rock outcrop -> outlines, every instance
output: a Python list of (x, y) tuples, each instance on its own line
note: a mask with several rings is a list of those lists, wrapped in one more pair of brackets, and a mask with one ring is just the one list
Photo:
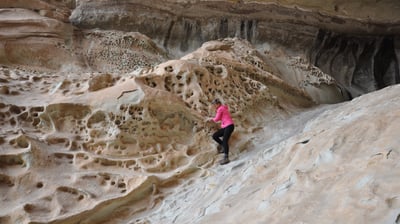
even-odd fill
[[(376, 223), (396, 221), (400, 206), (398, 199), (397, 162), (400, 154), (395, 136), (399, 129), (396, 121), (400, 116), (399, 85), (340, 104), (315, 107), (312, 99), (305, 91), (287, 84), (284, 80), (265, 71), (266, 65), (262, 65), (254, 55), (250, 57), (246, 52), (253, 51), (248, 42), (235, 39), (207, 42), (200, 49), (180, 59), (162, 63), (147, 71), (142, 70), (120, 75), (89, 73), (72, 74), (32, 73), (21, 70), (1, 68), (0, 79), (3, 86), (1, 97), (0, 112), (2, 132), (0, 133), (1, 161), (0, 191), (2, 200), (0, 207), (0, 222), (5, 223), (175, 223), (255, 223), (320, 222), (323, 214), (325, 223), (348, 222)], [(236, 129), (232, 138), (231, 163), (223, 167), (214, 165), (218, 158), (216, 147), (209, 138), (214, 126), (204, 122), (204, 117), (213, 115), (208, 106), (209, 101), (216, 96), (229, 104), (236, 124)], [(294, 60), (289, 63), (300, 67), (305, 62)], [(317, 79), (310, 78), (308, 83), (315, 83)]]
[(192, 51), (200, 46), (203, 42), (220, 38), (235, 37), (246, 39), (263, 51), (265, 43), (277, 43), (292, 50), (308, 55), (308, 60), (329, 75), (335, 78), (350, 98), (382, 88), (399, 82), (399, 53), (400, 18), (399, 14), (400, 4), (397, 0), (348, 2), (332, 1), (317, 2), (301, 1), (184, 1), (155, 1), (147, 2), (131, 0), (121, 2), (107, 1), (96, 2), (90, 1), (81, 1), (71, 15), (71, 22), (78, 27), (87, 28), (115, 29), (129, 31), (138, 31), (149, 36), (162, 46), (169, 50), (170, 54), (179, 55)]
[(395, 36), (391, 35), (385, 36), (372, 36), (364, 37), (360, 36), (342, 35), (328, 32), (320, 31), (317, 37), (313, 48), (311, 51), (311, 61), (323, 71), (335, 78), (349, 93), (350, 97), (356, 97), (366, 93), (374, 91), (400, 82), (400, 65), (399, 61), (400, 55), (399, 35)]
[[(204, 116), (211, 116), (208, 105), (215, 96), (229, 104), (237, 124), (237, 133), (253, 132), (259, 121), (268, 120), (264, 114), (275, 117), (294, 112), (293, 108), (311, 107), (315, 102), (302, 90), (288, 85), (281, 79), (267, 72), (261, 63), (255, 62), (257, 58), (244, 54), (252, 50), (246, 41), (227, 40), (206, 43), (203, 47), (179, 60), (167, 61), (148, 71), (139, 71), (121, 76), (108, 74), (71, 74), (67, 77), (42, 74), (32, 75), (22, 71), (15, 72), (6, 68), (2, 68), (1, 77), (7, 89), (2, 95), (1, 114), (3, 131), (1, 144), (6, 150), (0, 156), (2, 163), (2, 173), (1, 184), (4, 191), (1, 218), (10, 222), (75, 222), (82, 219), (90, 222), (110, 220), (107, 216), (115, 212), (115, 208), (143, 200), (151, 204), (157, 203), (162, 196), (154, 191), (159, 188), (178, 184), (179, 180), (213, 164), (215, 147), (207, 139), (212, 126), (203, 123)], [(21, 188), (30, 190), (20, 192)]]
[[(0, 223), (134, 223), (138, 224), (173, 223), (399, 223), (400, 215), (398, 162), (400, 153), (397, 137), (400, 115), (399, 35), (400, 27), (398, 0), (353, 2), (332, 0), (323, 1), (261, 0), (216, 1), (210, 0), (95, 1), (85, 0), (2, 0), (0, 6), (0, 120)], [(210, 137), (218, 125), (204, 121), (215, 113), (209, 107), (210, 101), (217, 97), (228, 104), (235, 123), (235, 130), (231, 139), (230, 163), (224, 166), (217, 165), (221, 155), (217, 154), (217, 147)]]
[(6, 65), (24, 65), (39, 69), (39, 68), (60, 69), (64, 62), (74, 63), (75, 59), (72, 52), (68, 48), (72, 41), (73, 37), (73, 28), (68, 24), (64, 23), (59, 20), (43, 16), (31, 10), (19, 8), (2, 8), (0, 11), (0, 63)]
[(167, 59), (167, 53), (146, 36), (136, 32), (111, 32), (95, 30), (78, 30), (69, 23), (69, 17), (74, 6), (73, 2), (39, 1), (4, 1), (0, 5), (5, 7), (0, 9), (0, 64), (28, 68), (32, 70), (50, 70), (55, 71), (82, 70), (108, 72), (116, 71), (125, 72), (153, 66)]
[[(196, 49), (205, 41), (228, 37), (237, 37), (246, 39), (255, 44), (273, 40), (292, 47), (297, 46), (304, 47), (311, 43), (319, 29), (340, 33), (383, 35), (398, 34), (400, 30), (399, 5), (397, 1), (352, 3), (345, 2), (339, 3), (334, 1), (310, 3), (306, 1), (248, 1), (203, 1), (199, 0), (189, 1), (148, 1), (126, 0), (121, 2), (109, 1), (94, 2), (81, 0), (71, 15), (71, 22), (78, 27), (87, 28), (115, 29), (129, 31), (135, 30), (147, 35), (156, 40), (169, 49), (177, 49), (184, 51)], [(386, 13), (377, 13), (379, 9)]]
[[(184, 55), (198, 48), (206, 41), (229, 37), (235, 37), (245, 39), (256, 46), (260, 53), (268, 51), (271, 45), (288, 48), (297, 56), (305, 58), (324, 72), (335, 79), (348, 99), (400, 82), (399, 46), (400, 20), (398, 13), (400, 5), (397, 1), (350, 3), (344, 2), (329, 2), (319, 3), (280, 1), (158, 1), (145, 2), (133, 0), (119, 1), (79, 1), (75, 4), (71, 1), (36, 1), (32, 2), (18, 1), (5, 1), (0, 3), (3, 8), (0, 14), (0, 23), (5, 24), (2, 28), (0, 38), (1, 49), (0, 54), (0, 63), (10, 65), (27, 65), (38, 68), (63, 69), (83, 68), (111, 72), (116, 69), (125, 72), (133, 69), (155, 65), (170, 56), (175, 57)], [(143, 41), (154, 50), (159, 52), (159, 57), (155, 58), (147, 53), (141, 57), (143, 61), (133, 64), (126, 59), (138, 56), (137, 49), (140, 44), (127, 45), (126, 39), (118, 40), (105, 34), (96, 33), (98, 37), (103, 39), (91, 44), (94, 33), (90, 37), (86, 37), (86, 29), (96, 29), (126, 31), (128, 36), (137, 31), (150, 37), (152, 41), (143, 37), (131, 37), (139, 42)], [(113, 47), (107, 54), (114, 54), (115, 58), (114, 64), (88, 54), (96, 54), (96, 49), (87, 48), (94, 44), (105, 45), (105, 50), (97, 49), (99, 54), (105, 54), (108, 48)], [(75, 30), (69, 21), (76, 27), (83, 30)]]

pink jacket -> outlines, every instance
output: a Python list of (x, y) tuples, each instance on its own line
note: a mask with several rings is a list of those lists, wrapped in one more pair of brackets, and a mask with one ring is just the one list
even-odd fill
[(224, 105), (222, 105), (217, 108), (217, 112), (215, 116), (212, 120), (215, 122), (221, 121), (221, 128), (224, 128), (234, 123), (232, 119), (229, 111), (228, 106)]

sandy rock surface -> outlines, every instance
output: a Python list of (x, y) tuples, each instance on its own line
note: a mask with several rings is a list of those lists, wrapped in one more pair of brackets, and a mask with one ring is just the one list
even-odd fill
[[(294, 87), (268, 71), (255, 56), (243, 53), (253, 50), (248, 43), (235, 39), (207, 42), (196, 51), (180, 59), (162, 63), (148, 71), (136, 71), (122, 75), (85, 73), (63, 75), (36, 73), (3, 67), (0, 74), (3, 85), (1, 109), (2, 122), (1, 145), (1, 193), (2, 197), (1, 218), (3, 223), (27, 222), (86, 223), (122, 223), (138, 220), (142, 223), (205, 223), (253, 223), (266, 222), (283, 223), (299, 221), (310, 223), (329, 217), (324, 223), (332, 223), (348, 221), (374, 223), (378, 220), (393, 220), (398, 208), (396, 177), (397, 155), (395, 135), (398, 126), (395, 122), (399, 114), (398, 86), (393, 87), (335, 106), (310, 107), (316, 104), (304, 89)], [(208, 103), (216, 96), (229, 105), (237, 127), (232, 139), (231, 163), (223, 167), (217, 165), (216, 145), (209, 138), (215, 126), (204, 122), (205, 117), (213, 115)], [(316, 82), (305, 75), (304, 80)]]
[[(400, 113), (399, 10), (399, 1), (324, 1), (231, 1), (191, 0), (143, 1), (33, 0), (4, 0), (0, 4), (0, 223), (108, 223), (112, 224), (201, 223), (372, 223), (400, 223), (399, 146), (398, 138)], [(230, 141), (230, 162), (222, 167), (218, 162), (222, 156), (210, 136), (219, 126), (205, 120), (214, 115), (209, 103), (216, 98), (228, 105), (235, 123), (235, 130)]]

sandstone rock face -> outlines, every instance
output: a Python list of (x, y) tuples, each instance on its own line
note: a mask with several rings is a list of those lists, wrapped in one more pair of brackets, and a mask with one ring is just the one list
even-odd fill
[(31, 1), (23, 0), (4, 0), (0, 2), (0, 8), (17, 8), (30, 10), (35, 12), (42, 16), (58, 20), (64, 22), (69, 23), (69, 17), (71, 13), (71, 9), (74, 9), (76, 6), (74, 0), (29, 0)]
[(74, 40), (74, 51), (85, 65), (80, 66), (92, 71), (111, 72), (130, 72), (139, 69), (148, 69), (168, 59), (168, 56), (166, 51), (160, 48), (150, 39), (145, 35), (135, 32), (102, 31), (98, 30), (88, 30), (80, 32), (76, 32)]
[(395, 43), (399, 42), (400, 26), (400, 4), (397, 0), (383, 1), (358, 1), (354, 2), (340, 1), (245, 1), (145, 1), (128, 0), (122, 2), (106, 1), (89, 1), (81, 0), (72, 14), (71, 19), (72, 23), (79, 27), (86, 28), (99, 27), (103, 29), (116, 29), (128, 31), (138, 31), (147, 35), (166, 48), (173, 54), (178, 55), (192, 51), (200, 46), (205, 41), (228, 37), (239, 37), (247, 40), (261, 48), (264, 43), (271, 42), (277, 43), (308, 55), (311, 62), (336, 79), (343, 89), (352, 98), (399, 82), (399, 60), (395, 53), (399, 49)]
[[(179, 48), (184, 51), (195, 48), (205, 41), (226, 37), (237, 37), (244, 38), (254, 43), (261, 43), (267, 40), (274, 40), (294, 46), (301, 43), (309, 44), (319, 29), (328, 30), (341, 33), (349, 33), (398, 34), (400, 29), (400, 19), (397, 12), (400, 6), (397, 1), (393, 0), (384, 3), (380, 2), (365, 1), (359, 4), (332, 1), (311, 3), (307, 1), (205, 1), (200, 0), (188, 1), (145, 1), (129, 0), (118, 2), (104, 0), (95, 2), (86, 0), (81, 0), (71, 15), (71, 21), (77, 26), (87, 28), (98, 27), (104, 29), (117, 29), (129, 31), (136, 30), (160, 41), (165, 46), (172, 48)], [(299, 43), (289, 43), (295, 40), (304, 40)], [(374, 13), (379, 10), (385, 11), (385, 13)], [(313, 13), (314, 9), (320, 13)], [(294, 33), (301, 35), (294, 37)]]
[[(397, 199), (399, 188), (397, 179), (398, 143), (395, 136), (399, 129), (396, 121), (400, 116), (399, 85), (337, 105), (309, 108), (313, 103), (309, 96), (263, 70), (259, 63), (251, 64), (249, 56), (240, 54), (250, 50), (245, 42), (229, 40), (206, 43), (203, 47), (179, 60), (166, 61), (150, 70), (117, 76), (108, 74), (68, 74), (68, 78), (46, 73), (33, 74), (23, 71), (1, 68), (1, 83), (11, 91), (1, 94), (1, 177), (0, 185), (2, 201), (0, 219), (2, 223), (78, 223), (124, 223), (134, 221), (138, 223), (258, 223), (319, 222), (323, 214), (325, 223), (347, 222), (378, 223), (389, 223), (396, 219), (400, 205)], [(213, 127), (203, 121), (203, 114), (212, 114), (208, 107), (209, 100), (216, 95), (229, 104), (237, 126), (231, 142), (231, 163), (223, 167), (217, 166), (216, 146), (209, 140)]]
[[(400, 154), (393, 146), (398, 144), (395, 134), (400, 127), (391, 121), (399, 119), (399, 85), (372, 94), (364, 95), (352, 101), (331, 107), (324, 107), (306, 112), (285, 122), (268, 122), (260, 132), (252, 134), (249, 150), (246, 154), (240, 153), (236, 162), (227, 168), (216, 168), (206, 171), (193, 182), (165, 198), (163, 205), (150, 214), (143, 215), (139, 221), (154, 223), (276, 223), (394, 223), (398, 221), (400, 205), (397, 194), (399, 187), (397, 179), (399, 174), (397, 158)], [(276, 140), (280, 144), (270, 144)], [(392, 113), (386, 113), (389, 107)]]
[(69, 22), (68, 18), (74, 5), (72, 1), (4, 1), (0, 5), (5, 8), (0, 9), (0, 63), (4, 65), (34, 68), (36, 70), (88, 70), (106, 72), (119, 71), (123, 72), (130, 71), (140, 68), (153, 66), (167, 59), (167, 53), (156, 45), (152, 40), (142, 34), (135, 32), (126, 33), (95, 30), (76, 30)]
[(2, 24), (0, 31), (0, 63), (8, 65), (25, 65), (38, 68), (43, 67), (53, 69), (57, 69), (61, 67), (63, 62), (68, 61), (73, 62), (74, 58), (71, 51), (67, 47), (72, 40), (72, 27), (58, 20), (42, 16), (30, 10), (18, 8), (5, 8), (0, 10), (0, 24)]
[(311, 53), (311, 61), (323, 71), (331, 75), (348, 91), (350, 96), (354, 97), (386, 87), (400, 82), (400, 78), (399, 47), (399, 36), (368, 37), (341, 35), (321, 31), (318, 35)]
[(144, 209), (150, 209), (150, 204), (157, 204), (163, 196), (157, 193), (159, 188), (177, 186), (180, 180), (212, 165), (216, 159), (214, 153), (215, 147), (208, 139), (212, 127), (204, 123), (204, 116), (211, 113), (208, 106), (212, 98), (218, 97), (228, 104), (237, 123), (237, 133), (251, 133), (260, 120), (265, 120), (264, 114), (274, 117), (294, 111), (291, 107), (303, 108), (314, 105), (313, 100), (304, 92), (287, 84), (282, 80), (266, 71), (262, 64), (255, 62), (256, 58), (243, 54), (252, 50), (248, 43), (236, 40), (227, 40), (222, 42), (211, 42), (184, 58), (163, 63), (146, 72), (137, 72), (122, 76), (114, 76), (110, 74), (70, 74), (65, 77), (42, 74), (34, 75), (21, 71), (2, 69), (1, 77), (7, 89), (2, 95), (1, 111), (3, 132), (1, 138), (1, 144), (6, 150), (1, 154), (3, 203), (1, 209), (2, 221), (9, 223), (18, 222), (48, 222), (52, 221), (73, 222), (80, 220), (87, 222), (112, 221), (108, 216), (131, 203), (143, 203)]
[[(151, 1), (27, 0), (5, 0), (0, 2), (0, 129), (0, 223), (134, 223), (138, 224), (175, 223), (398, 223), (400, 219), (399, 150), (400, 89), (399, 82), (399, 2), (395, 0), (379, 1), (297, 1), (287, 0), (271, 1), (155, 0)], [(221, 155), (210, 137), (219, 125), (204, 121), (215, 113), (210, 107), (210, 100), (218, 98), (228, 105), (235, 122), (235, 130), (230, 141), (230, 163), (224, 166), (217, 165)]]

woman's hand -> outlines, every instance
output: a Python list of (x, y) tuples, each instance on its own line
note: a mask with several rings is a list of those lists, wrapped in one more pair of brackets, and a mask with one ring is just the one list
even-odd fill
[(204, 121), (207, 122), (212, 122), (213, 120), (213, 118), (211, 117), (206, 117)]

